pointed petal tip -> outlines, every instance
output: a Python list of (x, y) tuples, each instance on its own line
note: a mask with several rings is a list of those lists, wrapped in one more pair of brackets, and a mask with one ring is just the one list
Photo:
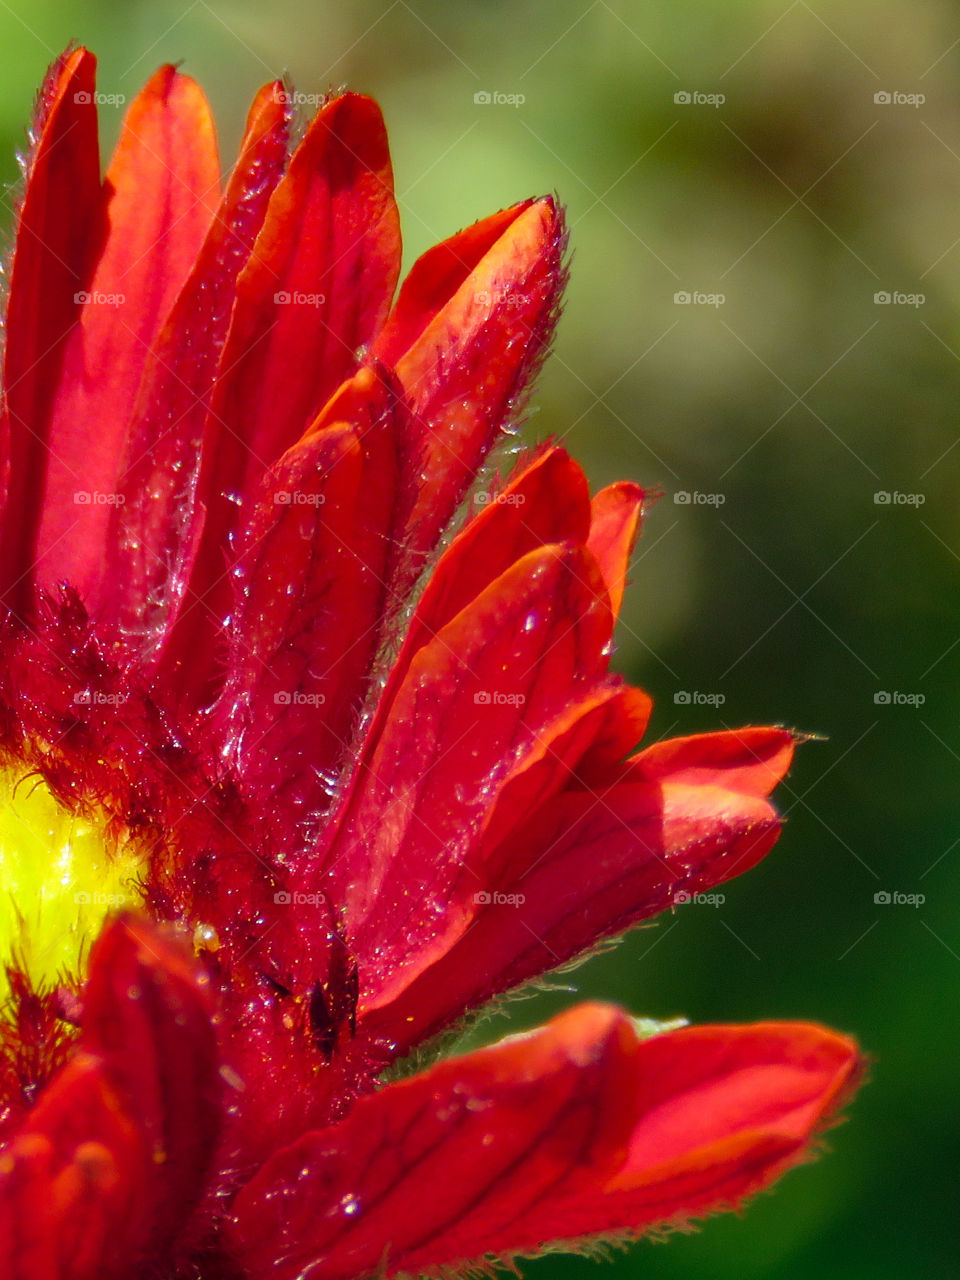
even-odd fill
[[(857, 1067), (858, 1051), (850, 1039), (809, 1023), (680, 1028), (643, 1038), (628, 1015), (617, 1006), (589, 1003), (567, 1010), (545, 1026), (449, 1061), (364, 1099), (339, 1127), (305, 1136), (272, 1158), (237, 1199), (230, 1230), (239, 1257), (254, 1269), (274, 1257), (278, 1231), (285, 1245), (280, 1280), (292, 1280), (320, 1262), (329, 1280), (379, 1268), (385, 1277), (407, 1272), (434, 1275), (491, 1254), (503, 1259), (540, 1252), (550, 1241), (650, 1232), (735, 1207), (808, 1156), (823, 1125), (845, 1096)], [(401, 1148), (387, 1135), (403, 1133)]]

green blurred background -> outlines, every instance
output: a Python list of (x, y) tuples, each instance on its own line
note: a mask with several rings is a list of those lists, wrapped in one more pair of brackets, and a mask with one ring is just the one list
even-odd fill
[[(790, 823), (767, 864), (729, 886), (722, 907), (690, 906), (635, 935), (573, 976), (578, 992), (617, 998), (644, 1015), (710, 1020), (811, 1017), (856, 1033), (874, 1060), (872, 1078), (818, 1164), (798, 1171), (741, 1217), (712, 1219), (699, 1234), (635, 1246), (613, 1264), (618, 1273), (659, 1277), (897, 1280), (957, 1275), (959, 896), (960, 485), (960, 6), (937, 0), (841, 0), (813, 7), (802, 0), (592, 0), (328, 2), (0, 0), (0, 168), (9, 184), (31, 99), (48, 60), (72, 37), (100, 52), (102, 91), (130, 96), (158, 62), (178, 59), (206, 85), (223, 124), (224, 156), (231, 155), (251, 92), (284, 69), (305, 93), (349, 83), (380, 98), (391, 126), (408, 255), (521, 195), (556, 190), (569, 207), (574, 257), (568, 305), (527, 431), (558, 434), (586, 464), (596, 485), (626, 475), (663, 490), (639, 549), (621, 635), (619, 667), (656, 696), (655, 736), (755, 721), (780, 721), (825, 738), (804, 748), (781, 798)], [(548, 1258), (524, 1269), (542, 1278), (596, 1275), (591, 1260)], [(571, 1000), (562, 992), (511, 1007), (508, 1025), (525, 1026)], [(523, 96), (522, 105), (475, 104), (480, 91)], [(893, 893), (925, 896), (920, 907), (875, 899)], [(677, 101), (677, 94), (724, 95), (724, 102)], [(115, 135), (119, 113), (106, 107), (105, 131)], [(676, 293), (724, 296), (682, 304)]]

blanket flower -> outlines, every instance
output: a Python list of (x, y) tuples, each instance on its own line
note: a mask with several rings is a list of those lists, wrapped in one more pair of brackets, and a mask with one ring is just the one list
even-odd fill
[(563, 214), (551, 198), (522, 200), (427, 251), (397, 292), (401, 238), (386, 136), (377, 104), (351, 92), (329, 97), (293, 145), (290, 94), (277, 82), (256, 96), (233, 172), (222, 189), (214, 126), (198, 85), (166, 66), (132, 102), (105, 178), (100, 169), (94, 57), (77, 47), (52, 66), (38, 101), (6, 282), (0, 541), (0, 1268), (10, 1280), (318, 1278), (438, 1274), (570, 1243), (669, 1226), (741, 1202), (806, 1156), (859, 1073), (858, 1050), (847, 1038), (810, 1024), (650, 1028), (610, 1005), (581, 1004), (536, 1031), (402, 1075), (395, 1067), (490, 1001), (651, 916), (752, 867), (775, 843), (780, 823), (768, 796), (791, 762), (792, 734), (763, 726), (654, 743), (638, 751), (651, 701), (609, 671), (613, 630), (646, 498), (632, 482), (590, 493), (582, 469), (555, 444), (525, 452), (502, 477), (486, 461), (513, 422), (549, 342), (564, 280)]

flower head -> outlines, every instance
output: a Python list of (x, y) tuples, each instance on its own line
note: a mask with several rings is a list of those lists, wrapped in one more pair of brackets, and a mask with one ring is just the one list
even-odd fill
[(255, 98), (236, 166), (222, 191), (213, 124), (198, 86), (168, 66), (133, 101), (105, 179), (100, 179), (93, 56), (76, 48), (53, 66), (38, 101), (9, 277), (3, 371), (3, 497), (0, 525), (0, 960), (6, 974), (0, 1038), (0, 1260), (15, 1280), (107, 1280), (134, 1275), (279, 1278), (414, 1274), (530, 1252), (550, 1241), (645, 1230), (738, 1204), (804, 1156), (859, 1069), (852, 1043), (805, 1023), (648, 1030), (611, 1006), (581, 1005), (534, 1032), (383, 1085), (386, 1070), (482, 1005), (639, 921), (751, 867), (773, 846), (780, 823), (767, 797), (789, 765), (794, 741), (784, 729), (750, 728), (658, 743), (637, 752), (651, 704), (608, 670), (613, 630), (645, 495), (635, 484), (614, 484), (591, 498), (581, 469), (556, 445), (521, 454), (507, 476), (478, 485), (479, 471), (511, 422), (550, 339), (564, 277), (562, 213), (551, 199), (526, 200), (455, 235), (419, 259), (394, 300), (401, 243), (386, 137), (377, 105), (353, 93), (328, 98), (290, 151), (290, 95), (274, 83)]

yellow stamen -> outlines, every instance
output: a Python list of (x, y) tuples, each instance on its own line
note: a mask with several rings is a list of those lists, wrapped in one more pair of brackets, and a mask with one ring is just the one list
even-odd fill
[(133, 842), (118, 840), (109, 833), (106, 814), (102, 823), (73, 814), (61, 805), (39, 775), (0, 765), (0, 1003), (10, 994), (6, 968), (11, 963), (23, 969), (36, 987), (79, 977), (90, 947), (108, 913), (142, 903), (138, 876), (145, 860)]

